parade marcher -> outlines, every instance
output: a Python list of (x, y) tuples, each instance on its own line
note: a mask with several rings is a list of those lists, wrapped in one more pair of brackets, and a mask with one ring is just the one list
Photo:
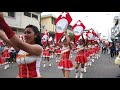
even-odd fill
[(83, 73), (86, 72), (86, 68), (85, 63), (87, 63), (87, 58), (85, 50), (85, 42), (83, 38), (82, 37), (81, 35), (80, 38), (77, 48), (77, 54), (75, 60), (75, 70), (76, 74), (75, 78), (78, 78), (79, 74), (79, 70), (78, 69), (80, 65), (80, 78), (83, 78)]
[(3, 47), (3, 42), (4, 41), (0, 40), (0, 53), (2, 53)]
[[(25, 42), (21, 41), (17, 35), (15, 33), (8, 25), (5, 21), (3, 17), (3, 15), (0, 11), (0, 29), (1, 29), (6, 33), (4, 34), (1, 30), (0, 34), (0, 37), (7, 42), (7, 43), (12, 44), (15, 49), (19, 50), (16, 61), (18, 64), (19, 69), (19, 73), (17, 77), (20, 78), (36, 78), (41, 77), (40, 71), (40, 67), (41, 57), (43, 50), (41, 46), (41, 39), (38, 28), (36, 26), (32, 25), (30, 25), (26, 26), (24, 34), (25, 36)], [(7, 35), (7, 39), (6, 37)]]
[(50, 46), (49, 50), (50, 52), (50, 58), (53, 58), (54, 56), (54, 49), (53, 40), (51, 36), (48, 40), (48, 42)]
[(46, 61), (50, 62), (49, 63), (49, 66), (51, 66), (50, 55), (50, 51), (49, 50), (50, 48), (48, 44), (47, 44), (44, 49), (43, 54), (44, 56), (43, 67), (46, 67)]
[(92, 42), (93, 41), (89, 40), (87, 42), (88, 51), (87, 49), (88, 55), (88, 65), (91, 66), (93, 61), (92, 62), (93, 58), (93, 51), (92, 46)]
[(55, 53), (56, 57), (56, 62), (59, 62), (60, 60), (61, 50), (60, 46), (56, 45)]
[[(62, 47), (61, 54), (62, 55), (59, 63), (58, 64), (58, 68), (62, 70), (64, 78), (69, 78), (70, 74), (70, 71), (74, 69), (72, 62), (70, 59), (70, 52), (71, 48), (70, 39), (67, 34), (67, 30), (66, 30), (64, 35), (63, 38), (65, 39), (62, 39), (63, 43), (63, 46), (60, 47)], [(59, 42), (59, 44), (60, 44), (60, 43)]]
[(53, 58), (54, 58), (54, 49), (53, 45), (50, 45), (50, 50), (49, 48), (50, 53), (50, 57)]
[(2, 65), (6, 62), (3, 60), (2, 53), (2, 49), (0, 52), (0, 65)]
[(6, 69), (10, 67), (9, 62), (10, 57), (10, 53), (8, 52), (9, 48), (10, 47), (6, 44), (4, 47), (3, 51), (2, 56), (5, 62), (5, 66), (4, 69)]
[(99, 45), (97, 41), (94, 41), (95, 46), (94, 51), (95, 49), (95, 58), (98, 59), (99, 59), (100, 55), (99, 56), (100, 49)]

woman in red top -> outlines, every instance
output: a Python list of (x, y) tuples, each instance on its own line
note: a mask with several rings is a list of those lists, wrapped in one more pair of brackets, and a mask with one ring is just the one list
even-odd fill
[(24, 34), (25, 42), (21, 41), (17, 35), (15, 33), (9, 26), (5, 21), (3, 17), (3, 15), (0, 11), (0, 29), (1, 29), (5, 32), (4, 34), (1, 30), (0, 33), (0, 37), (11, 46), (15, 48), (15, 49), (19, 51), (17, 57), (16, 61), (18, 65), (18, 76), (16, 77), (21, 78), (41, 78), (40, 69), (41, 55), (42, 57), (43, 50), (41, 46), (41, 37), (39, 31), (37, 27), (33, 25), (30, 25), (26, 26)]

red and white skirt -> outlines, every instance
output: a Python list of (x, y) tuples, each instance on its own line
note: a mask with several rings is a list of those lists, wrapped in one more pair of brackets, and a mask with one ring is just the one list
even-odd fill
[(87, 62), (88, 62), (88, 60), (86, 56), (87, 55), (77, 55), (75, 59), (75, 63), (79, 63), (84, 64)]
[(61, 54), (61, 50), (56, 50), (55, 52), (56, 56), (57, 54)]
[(6, 59), (9, 58), (10, 58), (10, 54), (8, 53), (4, 53), (3, 52), (2, 57)]
[(2, 58), (1, 56), (0, 59), (0, 64), (1, 64), (5, 63), (3, 59)]
[(60, 69), (69, 70), (73, 70), (74, 68), (71, 60), (67, 59), (68, 60), (62, 60), (62, 58), (58, 64), (58, 68)]
[(43, 57), (50, 57), (50, 55), (49, 50), (48, 52), (47, 50), (43, 52)]
[(50, 49), (50, 52), (54, 52), (54, 48), (52, 46)]

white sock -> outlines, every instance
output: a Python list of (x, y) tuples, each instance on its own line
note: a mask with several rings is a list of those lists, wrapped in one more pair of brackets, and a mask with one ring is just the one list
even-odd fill
[(85, 65), (84, 68), (84, 72), (86, 72), (87, 67)]

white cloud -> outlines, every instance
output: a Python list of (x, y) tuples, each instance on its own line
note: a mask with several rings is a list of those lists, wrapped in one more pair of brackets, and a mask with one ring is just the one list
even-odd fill
[[(79, 20), (81, 20), (86, 27), (86, 29), (92, 28), (96, 31), (100, 32), (102, 35), (103, 37), (103, 35), (108, 36), (108, 29), (110, 34), (110, 30), (112, 26), (113, 28), (113, 22), (114, 16), (119, 15), (119, 12), (69, 12), (73, 20), (72, 19), (71, 25), (73, 25)], [(42, 15), (52, 14), (57, 17), (63, 12), (42, 12)]]

